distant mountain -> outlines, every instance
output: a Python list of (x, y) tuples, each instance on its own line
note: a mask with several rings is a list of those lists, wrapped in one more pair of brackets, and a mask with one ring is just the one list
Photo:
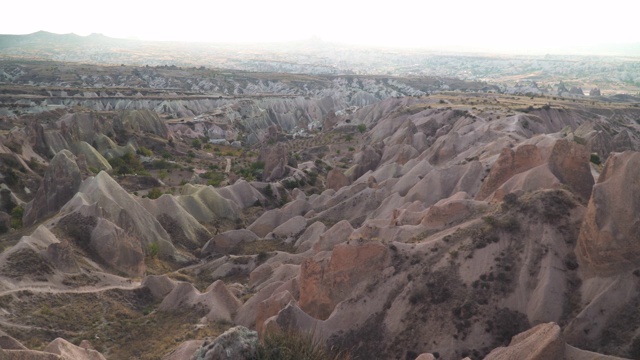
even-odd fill
[(636, 93), (640, 85), (640, 72), (635, 57), (640, 58), (640, 43), (630, 44), (608, 44), (586, 47), (569, 47), (535, 55), (509, 55), (484, 52), (438, 51), (423, 49), (408, 49), (356, 46), (322, 41), (317, 38), (291, 42), (242, 44), (234, 43), (203, 43), (148, 41), (112, 38), (99, 34), (84, 36), (73, 34), (58, 34), (41, 31), (27, 35), (0, 35), (0, 60), (22, 61), (27, 60), (71, 62), (86, 64), (150, 66), (204, 67), (239, 71), (305, 74), (318, 75), (374, 75), (412, 77), (430, 76), (487, 81), (513, 86), (519, 79), (553, 84), (564, 78), (573, 79), (570, 86), (597, 87), (609, 94), (619, 92)]
[(86, 36), (81, 36), (73, 33), (67, 34), (59, 34), (43, 31), (39, 31), (34, 33), (25, 35), (0, 35), (0, 49), (5, 49), (15, 47), (27, 48), (36, 46), (39, 47), (54, 47), (68, 45), (87, 45), (108, 43), (112, 44), (129, 42), (128, 40), (111, 38), (100, 34), (93, 34)]

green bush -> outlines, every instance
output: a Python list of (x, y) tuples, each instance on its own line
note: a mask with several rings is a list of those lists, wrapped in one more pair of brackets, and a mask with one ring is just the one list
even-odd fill
[(152, 156), (153, 154), (153, 152), (149, 149), (145, 147), (140, 147), (137, 152), (139, 154), (145, 156)]
[(590, 162), (596, 164), (596, 165), (600, 165), (601, 164), (601, 160), (598, 154), (593, 153), (593, 154), (590, 155)]
[(208, 180), (206, 184), (213, 186), (218, 186), (225, 180), (225, 176), (224, 173), (219, 172), (215, 171), (207, 171), (207, 172), (201, 175), (199, 175), (203, 178)]
[(284, 187), (288, 189), (293, 189), (298, 187), (302, 185), (303, 184), (300, 184), (298, 180), (292, 179), (286, 179), (282, 181)]
[(114, 170), (115, 173), (120, 175), (136, 173), (142, 173), (146, 171), (143, 165), (137, 157), (132, 153), (127, 153), (122, 156), (110, 159), (109, 160), (110, 164)]
[(153, 243), (148, 246), (148, 255), (153, 258), (154, 258), (158, 255), (160, 248), (158, 243)]
[(24, 213), (24, 208), (21, 206), (17, 206), (12, 209), (11, 214), (11, 219), (10, 223), (12, 228), (16, 229), (20, 229), (23, 225), (22, 220)]
[(159, 188), (155, 187), (148, 192), (147, 197), (151, 199), (156, 199), (160, 197), (163, 193), (162, 192)]
[(155, 160), (151, 163), (151, 167), (155, 169), (166, 169), (175, 168), (176, 166), (175, 164), (171, 163), (165, 159), (160, 159), (162, 160)]
[(367, 129), (366, 125), (364, 124), (360, 124), (357, 126), (357, 130), (361, 133), (364, 133)]

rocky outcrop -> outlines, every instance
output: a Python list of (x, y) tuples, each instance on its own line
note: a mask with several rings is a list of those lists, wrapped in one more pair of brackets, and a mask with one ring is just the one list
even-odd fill
[(554, 139), (537, 138), (537, 144), (525, 144), (518, 146), (515, 150), (507, 148), (503, 149), (477, 194), (476, 199), (485, 200), (493, 193), (495, 198), (500, 199), (507, 193), (519, 190), (532, 191), (539, 189), (567, 186), (585, 201), (589, 198), (593, 184), (593, 178), (589, 164), (589, 152), (586, 147), (564, 139), (552, 140)]
[(157, 113), (149, 109), (144, 109), (140, 110), (126, 110), (120, 113), (118, 118), (115, 123), (116, 128), (122, 128), (127, 131), (135, 133), (146, 133), (156, 135), (165, 139), (169, 137), (169, 131), (164, 121), (160, 119)]
[(244, 180), (238, 180), (234, 184), (221, 188), (217, 189), (218, 193), (223, 197), (236, 203), (240, 209), (245, 209), (254, 206), (258, 203), (263, 204), (266, 200), (264, 196), (253, 186)]
[(623, 360), (622, 358), (604, 355), (578, 349), (568, 345), (565, 341), (560, 328), (556, 323), (542, 323), (526, 331), (514, 336), (508, 346), (496, 348), (487, 355), (483, 360), (509, 360), (513, 359), (532, 360), (547, 360), (551, 359), (566, 360), (591, 360), (595, 359), (608, 360)]
[(381, 160), (382, 156), (379, 151), (371, 146), (366, 146), (354, 156), (354, 161), (355, 165), (346, 171), (345, 175), (346, 175), (351, 183), (360, 177), (368, 171), (372, 171), (376, 169)]
[(304, 231), (307, 225), (307, 220), (302, 216), (298, 215), (293, 217), (287, 221), (277, 227), (268, 234), (267, 234), (266, 238), (270, 238), (283, 239), (288, 242), (292, 242), (295, 241), (294, 237), (298, 235)]
[(27, 348), (17, 340), (7, 334), (1, 330), (0, 331), (0, 349), (11, 350), (27, 350)]
[(48, 246), (45, 253), (45, 258), (57, 269), (63, 272), (70, 273), (79, 272), (79, 267), (74, 256), (74, 250), (68, 241), (63, 241), (58, 243), (54, 243)]
[(55, 155), (45, 173), (40, 188), (39, 188), (33, 201), (28, 204), (25, 210), (23, 221), (26, 226), (30, 226), (45, 217), (55, 213), (76, 194), (80, 186), (82, 179), (80, 171), (71, 152), (64, 150)]
[(6, 343), (1, 345), (6, 345), (8, 347), (0, 346), (0, 359), (7, 360), (107, 360), (104, 356), (96, 350), (83, 347), (76, 346), (69, 342), (61, 338), (56, 338), (41, 351), (29, 350), (23, 347), (19, 347)]
[(264, 329), (264, 325), (266, 320), (271, 317), (276, 315), (291, 302), (295, 302), (295, 299), (292, 294), (288, 291), (277, 292), (277, 293), (265, 300), (257, 304), (256, 315), (255, 319), (256, 329), (257, 333), (262, 333)]
[(294, 201), (279, 209), (270, 210), (264, 213), (250, 225), (247, 229), (255, 233), (259, 237), (263, 237), (280, 225), (297, 215), (304, 215), (307, 211), (311, 210), (310, 204), (305, 200), (300, 199)]
[(217, 219), (237, 219), (239, 212), (238, 205), (233, 201), (225, 198), (218, 193), (216, 189), (211, 186), (196, 186), (188, 184), (182, 187), (180, 195), (174, 198), (188, 213), (200, 222), (206, 223), (214, 221)]
[(355, 245), (342, 244), (335, 246), (330, 258), (311, 258), (304, 261), (301, 268), (299, 281), (300, 287), (299, 305), (302, 310), (315, 318), (323, 320), (329, 317), (338, 303), (346, 298), (348, 293), (362, 281), (366, 279), (370, 279), (372, 274), (379, 273), (385, 268), (389, 259), (387, 247), (375, 242)]
[(206, 320), (211, 321), (232, 321), (232, 316), (239, 307), (241, 303), (229, 290), (222, 281), (218, 280), (209, 286), (204, 293), (200, 293), (192, 284), (184, 282), (179, 282), (163, 300), (159, 307), (160, 311), (181, 311), (188, 307), (203, 312)]
[(184, 342), (177, 347), (169, 353), (162, 357), (162, 360), (191, 360), (193, 357), (196, 351), (202, 347), (205, 341), (206, 340), (190, 340)]
[(176, 245), (181, 245), (186, 248), (192, 250), (199, 248), (210, 238), (210, 233), (202, 224), (182, 207), (175, 197), (165, 194), (157, 199), (153, 199), (143, 198), (139, 199), (140, 204), (150, 213), (154, 216), (170, 236), (172, 242)]
[(232, 230), (213, 236), (203, 247), (201, 251), (203, 255), (214, 253), (228, 254), (242, 245), (242, 244), (259, 240), (259, 237), (251, 231), (244, 229), (237, 230)]
[(335, 169), (330, 170), (327, 175), (327, 179), (326, 188), (335, 190), (336, 191), (345, 186), (349, 185), (349, 180), (340, 170), (333, 168)]
[(637, 216), (640, 209), (640, 191), (637, 187), (637, 180), (640, 176), (640, 153), (628, 151), (611, 155), (607, 161), (597, 183), (593, 188), (592, 196), (588, 204), (587, 211), (580, 233), (577, 251), (581, 260), (591, 269), (597, 273), (605, 275), (636, 268), (640, 265), (640, 221)]
[(107, 264), (115, 269), (128, 275), (134, 277), (143, 275), (146, 268), (144, 260), (145, 254), (145, 250), (139, 240), (134, 237), (123, 229), (106, 219), (99, 218), (96, 225), (90, 235), (90, 246), (101, 259)]
[(570, 94), (575, 95), (584, 96), (584, 92), (583, 92), (582, 88), (574, 86), (569, 90), (569, 92)]
[(277, 143), (275, 146), (265, 147), (261, 150), (258, 160), (264, 163), (263, 176), (264, 181), (270, 182), (280, 179), (286, 175), (286, 168), (289, 158), (288, 153), (283, 144)]
[(91, 349), (83, 348), (76, 346), (65, 340), (61, 338), (57, 338), (47, 345), (47, 347), (42, 351), (59, 355), (64, 359), (85, 360), (106, 360), (104, 356), (95, 350)]
[[(131, 249), (142, 249), (146, 255), (152, 247), (157, 247), (157, 255), (171, 257), (175, 256), (175, 248), (171, 242), (170, 236), (154, 216), (153, 216), (115, 181), (106, 172), (102, 171), (97, 175), (84, 181), (77, 193), (64, 207), (61, 211), (64, 215), (74, 213), (74, 217), (69, 217), (68, 230), (81, 229), (77, 222), (85, 218), (93, 219), (94, 225), (90, 227), (91, 231), (95, 225), (95, 220), (101, 218), (107, 220), (114, 225), (107, 233), (116, 234), (128, 234), (128, 240), (139, 243), (139, 245), (132, 245)], [(124, 233), (117, 229), (124, 229)], [(117, 242), (117, 237), (112, 240)]]
[(254, 358), (259, 341), (257, 332), (253, 331), (241, 326), (237, 326), (228, 330), (213, 340), (206, 340), (202, 346), (196, 351), (192, 359), (195, 360), (250, 360)]
[(155, 300), (159, 300), (164, 298), (168, 294), (176, 287), (178, 282), (170, 278), (166, 275), (151, 275), (144, 278), (141, 285), (142, 287), (146, 287), (151, 293)]
[(589, 93), (589, 96), (595, 97), (596, 96), (601, 96), (601, 92), (599, 88), (595, 87), (597, 88), (592, 88)]
[(553, 323), (545, 323), (537, 326), (527, 331), (514, 336), (508, 347), (497, 348), (484, 358), (486, 360), (504, 360), (511, 359), (534, 360), (563, 359), (565, 346), (560, 327)]
[(73, 146), (73, 150), (76, 156), (80, 157), (81, 155), (84, 159), (89, 169), (94, 169), (98, 171), (104, 170), (105, 171), (111, 171), (112, 167), (109, 163), (96, 149), (86, 142), (81, 141)]

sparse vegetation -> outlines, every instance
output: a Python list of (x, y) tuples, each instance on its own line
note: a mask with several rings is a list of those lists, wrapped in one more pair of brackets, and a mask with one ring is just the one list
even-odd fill
[(24, 208), (21, 206), (15, 206), (11, 211), (11, 218), (10, 222), (11, 228), (15, 229), (19, 229), (22, 228), (23, 224), (22, 220), (24, 213)]
[(147, 173), (143, 165), (134, 153), (127, 153), (121, 156), (110, 159), (109, 158), (109, 162), (113, 169), (114, 173), (119, 175), (132, 174), (145, 174)]
[(147, 197), (151, 199), (156, 199), (160, 197), (163, 193), (159, 188), (155, 187), (148, 192)]
[(312, 335), (293, 331), (282, 332), (278, 331), (266, 332), (266, 334), (258, 346), (254, 360), (297, 360), (301, 359), (310, 360), (350, 360), (351, 358), (348, 352), (340, 351), (334, 351), (327, 349), (321, 341), (314, 340)]
[(158, 255), (160, 248), (158, 243), (154, 242), (155, 243), (149, 244), (147, 251), (148, 256), (154, 258)]

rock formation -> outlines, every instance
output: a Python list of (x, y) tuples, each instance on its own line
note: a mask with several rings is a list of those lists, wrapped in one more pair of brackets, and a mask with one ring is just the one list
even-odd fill
[(638, 266), (640, 259), (640, 250), (638, 246), (639, 222), (635, 215), (640, 203), (640, 199), (633, 185), (640, 174), (640, 154), (635, 152), (625, 152), (611, 155), (607, 161), (597, 183), (594, 187), (587, 209), (586, 216), (580, 232), (577, 252), (584, 263), (597, 274), (605, 275), (634, 269)]
[(249, 360), (255, 356), (256, 348), (258, 345), (258, 336), (256, 332), (240, 326), (238, 326), (228, 330), (212, 341), (205, 341), (201, 347), (197, 350), (193, 356), (193, 360), (207, 360), (226, 359)]
[(349, 184), (349, 180), (340, 170), (336, 169), (332, 169), (327, 175), (327, 182), (326, 187), (329, 189), (338, 190), (343, 187)]
[(24, 216), (23, 221), (25, 225), (30, 226), (43, 218), (51, 215), (56, 212), (75, 195), (79, 188), (82, 178), (78, 167), (71, 152), (64, 150), (57, 154), (52, 160), (44, 175), (43, 181), (33, 201), (27, 205)]

